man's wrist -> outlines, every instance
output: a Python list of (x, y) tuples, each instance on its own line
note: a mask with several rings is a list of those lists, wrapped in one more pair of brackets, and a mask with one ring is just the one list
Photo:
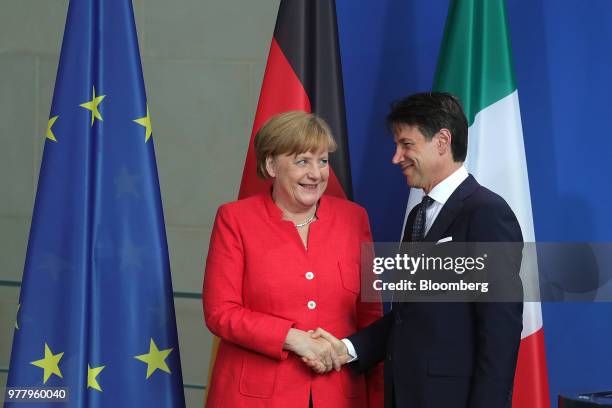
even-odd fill
[(358, 357), (355, 349), (351, 341), (346, 338), (341, 339), (341, 340), (344, 344), (347, 350), (347, 354), (348, 354), (350, 358), (347, 362), (348, 363), (355, 361)]

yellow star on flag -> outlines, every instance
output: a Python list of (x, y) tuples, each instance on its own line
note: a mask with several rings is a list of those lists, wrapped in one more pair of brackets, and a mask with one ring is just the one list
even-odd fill
[(51, 118), (49, 118), (47, 128), (46, 134), (46, 138), (47, 138), (55, 142), (57, 142), (57, 140), (52, 130), (52, 127), (54, 123), (55, 123), (59, 116), (60, 115), (58, 115)]
[(54, 374), (62, 378), (63, 378), (60, 370), (58, 364), (64, 353), (62, 352), (54, 355), (47, 344), (45, 342), (45, 355), (43, 359), (38, 360), (31, 362), (31, 364), (44, 369), (43, 383), (46, 383), (50, 376)]
[(18, 304), (17, 307), (16, 318), (15, 325), (15, 329), (19, 330), (18, 317), (19, 312), (21, 304)]
[(147, 373), (146, 378), (148, 379), (153, 373), (157, 368), (168, 373), (172, 373), (171, 372), (165, 361), (167, 357), (173, 349), (171, 348), (160, 351), (157, 347), (155, 343), (151, 337), (150, 344), (150, 348), (148, 354), (139, 355), (134, 357), (135, 358), (146, 363), (147, 363)]
[(152, 133), (152, 127), (150, 117), (148, 103), (147, 105), (147, 112), (146, 116), (138, 119), (132, 120), (135, 122), (146, 128), (145, 143), (148, 142), (149, 139)]
[(91, 121), (91, 127), (94, 123), (94, 119), (98, 119), (103, 122), (103, 119), (98, 109), (98, 105), (102, 102), (106, 95), (101, 95), (96, 97), (95, 91), (95, 87), (93, 87), (93, 97), (91, 101), (86, 102), (79, 105), (80, 106), (91, 111), (92, 112)]
[(102, 366), (91, 368), (89, 364), (88, 365), (88, 377), (87, 381), (88, 381), (87, 387), (90, 388), (90, 387), (98, 391), (102, 392), (102, 390), (96, 378), (99, 374), (105, 367), (106, 366)]

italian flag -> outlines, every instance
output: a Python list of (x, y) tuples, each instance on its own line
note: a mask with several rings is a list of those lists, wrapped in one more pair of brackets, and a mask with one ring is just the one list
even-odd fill
[[(453, 0), (449, 9), (433, 87), (435, 91), (449, 92), (459, 97), (465, 109), (469, 127), (469, 140), (466, 167), (480, 183), (503, 197), (517, 215), (525, 242), (535, 242), (535, 237), (518, 95), (513, 69), (504, 0)], [(550, 408), (546, 365), (541, 306), (539, 302), (525, 302), (523, 316), (523, 329), (514, 386), (513, 408)], [(407, 212), (422, 199), (422, 191), (413, 189), (410, 194)]]

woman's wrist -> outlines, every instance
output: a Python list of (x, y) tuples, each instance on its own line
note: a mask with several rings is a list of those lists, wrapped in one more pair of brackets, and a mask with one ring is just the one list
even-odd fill
[(283, 347), (284, 350), (293, 351), (295, 350), (295, 347), (298, 339), (302, 331), (298, 329), (292, 328), (290, 328), (287, 334)]

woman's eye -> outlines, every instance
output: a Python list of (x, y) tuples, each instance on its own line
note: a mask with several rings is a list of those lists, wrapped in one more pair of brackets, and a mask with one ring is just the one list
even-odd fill
[(323, 159), (320, 161), (322, 166), (327, 166), (329, 160), (327, 159)]

